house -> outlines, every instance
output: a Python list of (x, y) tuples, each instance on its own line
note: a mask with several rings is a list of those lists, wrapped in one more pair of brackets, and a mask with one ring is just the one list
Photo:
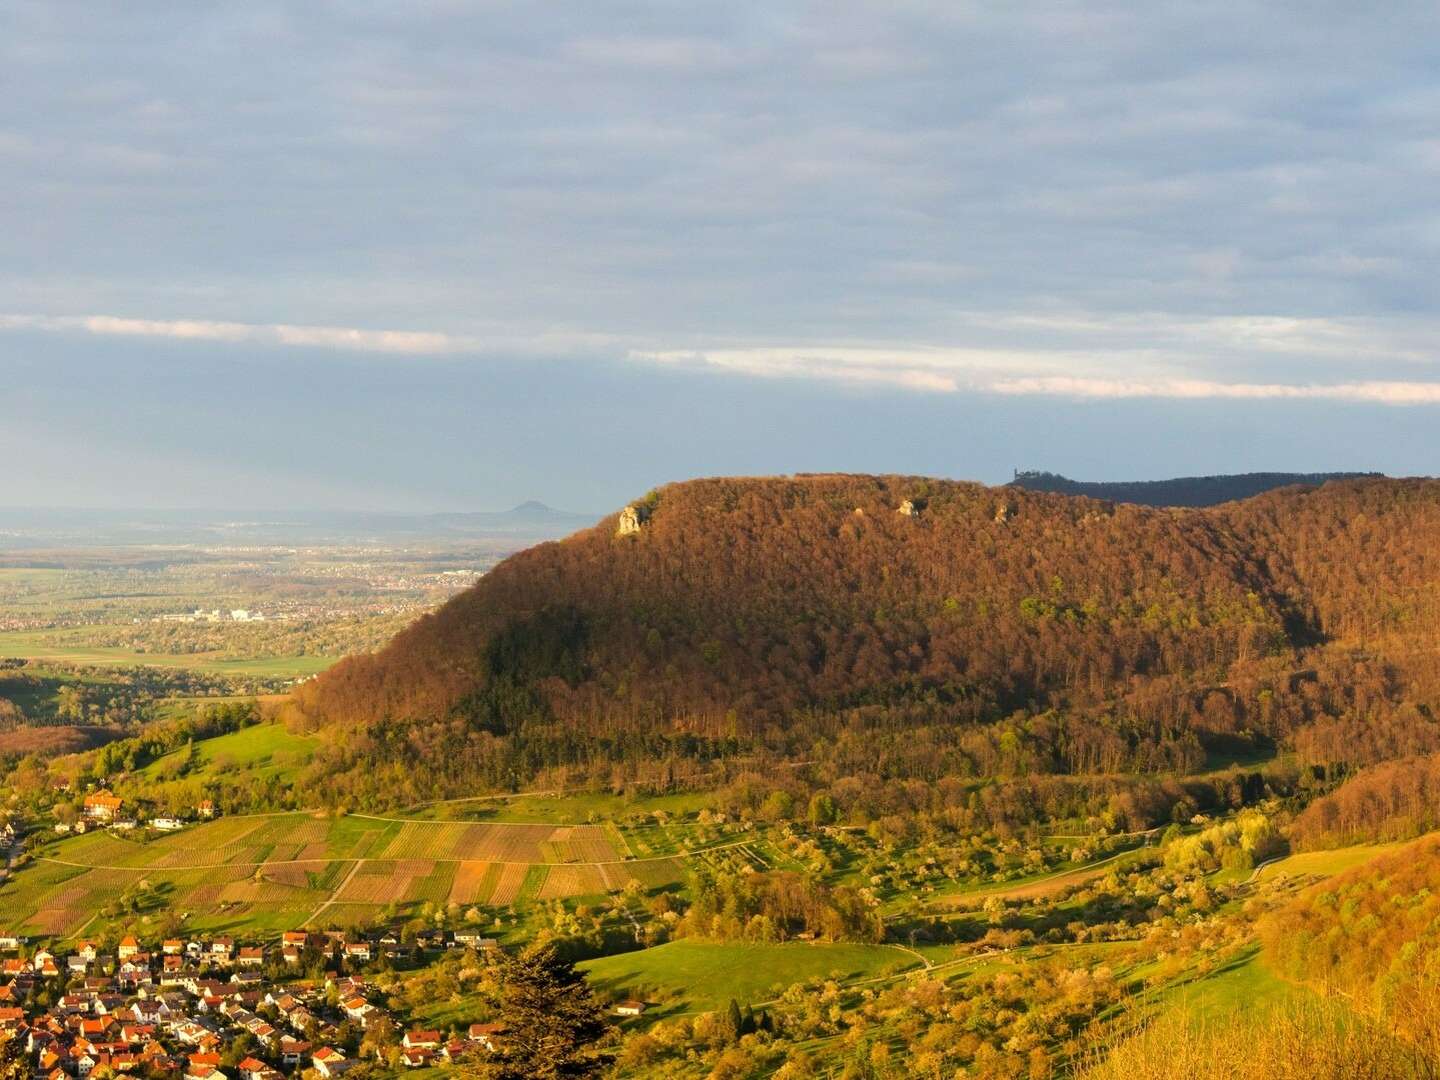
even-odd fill
[(197, 804), (196, 811), (197, 815), (205, 819), (210, 819), (215, 817), (217, 813), (215, 805), (212, 800), (203, 800)]
[(372, 951), (369, 942), (365, 941), (349, 942), (344, 945), (344, 953), (347, 960), (362, 962), (369, 962), (372, 958)]
[(303, 930), (293, 930), (291, 931), (285, 931), (282, 935), (282, 944), (288, 946), (294, 946), (302, 950), (307, 946), (310, 936), (308, 932)]
[(348, 1018), (357, 1022), (364, 1028), (368, 1026), (372, 1019), (379, 1011), (376, 1007), (363, 998), (357, 996), (342, 1002), (342, 1008)]
[(428, 1049), (401, 1049), (400, 1062), (405, 1068), (421, 1068), (429, 1066), (436, 1057), (436, 1051)]
[(139, 943), (135, 937), (128, 935), (121, 939), (117, 951), (118, 958), (122, 961), (135, 957), (140, 951)]
[(179, 939), (166, 939), (162, 944), (162, 953), (167, 957), (180, 955), (184, 949), (184, 943)]
[(292, 1067), (300, 1064), (303, 1059), (311, 1050), (311, 1045), (306, 1041), (289, 1036), (282, 1036), (279, 1041), (278, 1047), (282, 1062), (286, 1067)]
[(645, 1003), (637, 1000), (625, 1000), (616, 1004), (613, 1009), (614, 1016), (635, 1017), (641, 1016), (645, 1012), (647, 1007)]
[(149, 822), (154, 829), (161, 831), (175, 831), (184, 827), (184, 822), (176, 818), (170, 817), (156, 817)]
[(242, 1059), (236, 1066), (240, 1080), (278, 1080), (280, 1075), (274, 1068), (264, 1061), (252, 1056)]
[(496, 939), (488, 937), (475, 930), (459, 930), (454, 933), (454, 940), (457, 944), (483, 951), (493, 950), (499, 946)]
[(117, 818), (124, 801), (107, 790), (86, 796), (83, 805), (84, 815), (91, 820), (109, 822)]
[(402, 1039), (402, 1046), (406, 1049), (418, 1049), (437, 1050), (441, 1044), (442, 1036), (438, 1030), (429, 1030), (419, 1029), (406, 1032)]
[(237, 952), (237, 963), (242, 967), (262, 967), (265, 958), (263, 946), (242, 946)]
[(11, 951), (18, 950), (24, 942), (25, 939), (17, 935), (11, 934), (0, 934), (0, 950)]
[(312, 1065), (319, 1075), (327, 1078), (341, 1075), (347, 1070), (354, 1065), (340, 1050), (325, 1046), (315, 1051), (311, 1057)]
[(476, 1023), (469, 1026), (467, 1034), (469, 1040), (490, 1052), (497, 1052), (497, 1040), (503, 1033), (505, 1029), (503, 1024), (497, 1023)]

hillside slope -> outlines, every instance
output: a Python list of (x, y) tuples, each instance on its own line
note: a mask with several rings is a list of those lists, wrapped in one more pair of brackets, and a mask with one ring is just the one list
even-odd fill
[[(1194, 768), (1209, 748), (1348, 723), (1388, 724), (1416, 689), (1440, 685), (1430, 651), (1400, 647), (1436, 629), (1435, 582), (1440, 581), (1440, 484), (1426, 481), (1360, 481), (1287, 489), (1211, 510), (1170, 510), (918, 477), (823, 476), (693, 481), (661, 488), (638, 506), (639, 531), (619, 536), (619, 514), (567, 539), (517, 554), (447, 606), (409, 627), (379, 654), (349, 659), (296, 692), (307, 726), (324, 726), (377, 760), (422, 760), (436, 777), (514, 783), (556, 766), (721, 756), (747, 746), (792, 756), (857, 724), (870, 725), (868, 752), (883, 757), (887, 731), (899, 756), (930, 754), (933, 772), (1094, 772)], [(1382, 640), (1396, 661), (1358, 648)], [(1331, 638), (1344, 638), (1348, 650), (1316, 650)], [(946, 733), (983, 730), (986, 741)]]

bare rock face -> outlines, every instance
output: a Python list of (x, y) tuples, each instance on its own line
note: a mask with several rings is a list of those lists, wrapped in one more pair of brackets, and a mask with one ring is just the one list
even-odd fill
[(906, 498), (899, 506), (897, 510), (897, 514), (908, 517), (915, 517), (918, 513), (918, 509), (912, 500)]
[(619, 515), (615, 536), (620, 537), (637, 534), (641, 531), (643, 520), (639, 509), (632, 504), (623, 508)]
[(994, 517), (994, 521), (999, 524), (1006, 524), (1011, 517), (1012, 511), (1008, 504), (1002, 503), (997, 507)]

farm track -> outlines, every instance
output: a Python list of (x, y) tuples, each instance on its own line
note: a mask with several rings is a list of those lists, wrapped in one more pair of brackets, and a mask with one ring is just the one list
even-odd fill
[(337, 898), (357, 874), (364, 860), (356, 860), (344, 878), (329, 895), (305, 921), (302, 926), (307, 928), (319, 918), (321, 914), (337, 902)]

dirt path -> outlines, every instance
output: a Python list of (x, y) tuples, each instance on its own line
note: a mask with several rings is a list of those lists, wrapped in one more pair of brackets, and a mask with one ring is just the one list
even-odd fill
[(355, 876), (365, 860), (356, 860), (345, 877), (326, 899), (302, 924), (302, 928), (308, 928), (320, 917), (322, 913), (335, 903), (337, 898)]

